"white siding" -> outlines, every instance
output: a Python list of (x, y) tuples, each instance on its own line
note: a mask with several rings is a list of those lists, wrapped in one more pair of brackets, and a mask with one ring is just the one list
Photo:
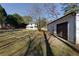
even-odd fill
[(79, 14), (76, 14), (76, 44), (79, 44)]

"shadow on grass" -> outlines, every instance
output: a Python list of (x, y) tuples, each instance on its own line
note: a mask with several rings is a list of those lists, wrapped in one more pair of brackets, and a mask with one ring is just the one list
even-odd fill
[(53, 54), (49, 43), (48, 42), (48, 41), (45, 31), (43, 31), (44, 36), (46, 45), (46, 55), (49, 56), (53, 56), (55, 54)]
[[(34, 43), (34, 41), (37, 42), (37, 40), (35, 39), (30, 38), (30, 35), (29, 37), (28, 47), (27, 51), (26, 51), (24, 56), (43, 56), (43, 51), (41, 46), (41, 42), (38, 42), (38, 44)], [(35, 45), (35, 46), (34, 47), (34, 45)]]
[[(29, 35), (29, 39), (27, 51), (26, 51), (24, 56), (43, 56), (44, 54), (43, 50), (42, 45), (43, 42), (39, 41), (39, 39), (35, 38), (37, 37), (31, 38)], [(46, 48), (46, 55), (49, 56), (53, 56), (52, 49), (51, 51), (50, 44), (49, 45), (48, 40), (45, 32), (43, 30), (43, 33), (45, 41), (44, 41), (46, 46), (45, 50)]]

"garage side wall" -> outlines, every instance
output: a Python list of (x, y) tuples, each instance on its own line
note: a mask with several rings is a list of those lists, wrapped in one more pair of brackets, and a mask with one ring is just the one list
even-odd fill
[(76, 33), (75, 29), (76, 25), (75, 26), (76, 21), (75, 23), (76, 18), (76, 14), (70, 14), (66, 16), (55, 21), (49, 24), (53, 24), (52, 25), (50, 29), (54, 31), (50, 31), (53, 32), (56, 36), (57, 34), (57, 30), (56, 32), (57, 28), (57, 24), (62, 24), (60, 23), (68, 22), (68, 35), (67, 33), (68, 37), (68, 41), (73, 42), (71, 43), (75, 43), (76, 39), (75, 41), (76, 37)]
[(48, 24), (50, 25), (47, 25), (47, 30), (50, 32), (48, 33), (52, 33), (52, 24)]

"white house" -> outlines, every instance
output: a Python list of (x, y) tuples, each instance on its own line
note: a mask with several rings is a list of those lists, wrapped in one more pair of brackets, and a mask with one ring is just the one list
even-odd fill
[(28, 24), (26, 27), (26, 29), (33, 30), (37, 30), (37, 25), (35, 24)]
[(68, 14), (54, 21), (53, 21), (47, 25), (48, 29), (49, 32), (54, 34), (55, 35), (60, 37), (66, 40), (67, 40), (72, 43), (79, 44), (79, 13), (73, 12), (72, 12)]

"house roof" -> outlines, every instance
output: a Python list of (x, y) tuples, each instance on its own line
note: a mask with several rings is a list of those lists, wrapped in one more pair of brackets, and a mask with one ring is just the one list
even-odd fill
[(76, 12), (74, 11), (70, 13), (65, 15), (65, 16), (63, 16), (59, 18), (58, 19), (51, 22), (46, 25), (48, 25), (61, 19), (65, 17), (66, 16), (67, 16), (71, 14), (76, 14)]

